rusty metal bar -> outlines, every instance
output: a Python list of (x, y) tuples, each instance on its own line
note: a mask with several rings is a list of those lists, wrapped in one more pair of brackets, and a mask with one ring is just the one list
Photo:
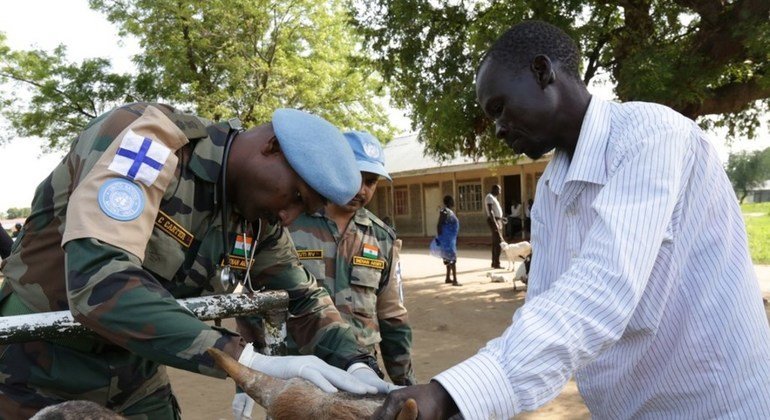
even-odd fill
[[(286, 330), (285, 322), (287, 315), (289, 299), (287, 291), (266, 291), (253, 294), (231, 294), (210, 296), (177, 300), (177, 302), (203, 321), (213, 320), (219, 318), (227, 318), (257, 314), (276, 319), (277, 328), (283, 331), (283, 336), (278, 332), (273, 331), (271, 339), (285, 338)], [(19, 342), (54, 339), (79, 335), (92, 335), (92, 331), (75, 321), (69, 311), (53, 312), (0, 317), (0, 344)]]

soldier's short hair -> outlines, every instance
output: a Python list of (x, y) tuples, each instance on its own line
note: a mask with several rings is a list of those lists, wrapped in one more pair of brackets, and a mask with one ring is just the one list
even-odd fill
[(488, 59), (492, 59), (499, 63), (507, 65), (517, 70), (529, 67), (535, 57), (542, 54), (546, 55), (553, 61), (557, 62), (561, 69), (577, 80), (581, 80), (579, 73), (580, 54), (577, 46), (573, 39), (558, 27), (541, 21), (526, 21), (515, 25), (498, 38), (484, 56), (479, 67)]

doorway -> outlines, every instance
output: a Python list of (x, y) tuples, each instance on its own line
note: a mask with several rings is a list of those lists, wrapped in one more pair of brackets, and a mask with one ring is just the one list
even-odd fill
[(519, 203), (523, 203), (522, 199), (521, 180), (521, 175), (509, 175), (503, 177), (504, 205), (503, 210), (506, 215), (510, 214), (512, 205), (515, 198)]

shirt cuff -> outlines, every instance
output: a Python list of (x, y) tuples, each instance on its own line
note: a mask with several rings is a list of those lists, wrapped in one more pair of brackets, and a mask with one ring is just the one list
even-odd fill
[(499, 363), (488, 354), (476, 354), (476, 355), (437, 375), (433, 379), (441, 384), (450, 395), (456, 404), (465, 419), (511, 418), (519, 411), (512, 387)]

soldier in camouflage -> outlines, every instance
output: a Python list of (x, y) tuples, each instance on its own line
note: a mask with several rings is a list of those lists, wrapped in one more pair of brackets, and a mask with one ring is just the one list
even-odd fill
[(411, 358), (412, 332), (403, 300), (399, 261), (401, 242), (390, 227), (364, 207), (373, 197), (379, 176), (391, 180), (385, 168), (382, 148), (378, 140), (367, 132), (350, 132), (345, 135), (354, 152), (363, 180), (359, 193), (346, 205), (326, 204), (323, 213), (304, 214), (288, 227), (303, 264), (328, 290), (341, 314), (355, 329), (359, 344), (369, 349), (370, 354), (375, 355), (375, 346), (379, 343), (385, 368), (393, 383), (399, 385), (412, 385), (416, 383)]
[[(315, 382), (328, 391), (337, 387), (358, 393), (374, 392), (374, 388), (342, 370), (331, 367), (314, 356), (295, 358), (259, 356), (237, 333), (203, 323), (179, 305), (174, 299), (231, 292), (238, 283), (226, 280), (249, 278), (253, 288), (286, 289), (290, 295), (288, 330), (294, 340), (327, 363), (343, 369), (369, 358), (323, 288), (301, 267), (295, 249), (282, 227), (304, 212), (313, 212), (322, 207), (325, 199), (344, 203), (356, 193), (360, 180), (352, 153), (338, 130), (320, 118), (294, 110), (276, 110), (272, 122), (243, 132), (235, 123), (212, 123), (161, 104), (138, 103), (120, 107), (93, 120), (75, 141), (70, 152), (36, 191), (31, 212), (9, 258), (2, 262), (5, 279), (0, 290), (0, 312), (2, 316), (69, 309), (77, 320), (94, 331), (96, 336), (0, 345), (0, 419), (28, 418), (43, 407), (72, 399), (91, 400), (131, 418), (180, 418), (163, 364), (216, 377), (226, 376), (204, 351), (215, 346), (248, 365), (278, 377), (305, 376), (312, 370)], [(233, 277), (219, 275), (223, 260), (232, 266)], [(225, 157), (226, 142), (233, 151)]]

